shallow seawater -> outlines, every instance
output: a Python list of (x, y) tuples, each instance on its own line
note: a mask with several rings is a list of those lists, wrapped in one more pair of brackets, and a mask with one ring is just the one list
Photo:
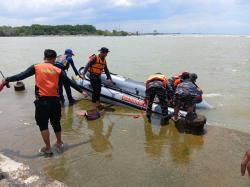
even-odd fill
[(48, 175), (71, 186), (246, 186), (250, 183), (246, 177), (241, 177), (239, 171), (239, 166), (243, 151), (250, 138), (247, 134), (243, 134), (235, 131), (219, 128), (207, 126), (205, 135), (199, 135), (187, 134), (178, 132), (173, 122), (166, 126), (160, 126), (156, 115), (153, 124), (148, 123), (145, 117), (135, 117), (142, 113), (138, 111), (133, 111), (118, 107), (112, 107), (116, 111), (104, 113), (100, 119), (93, 121), (88, 121), (82, 117), (74, 114), (75, 111), (83, 109), (87, 107), (85, 102), (68, 109), (64, 112), (67, 119), (63, 120), (64, 136), (65, 141), (71, 143), (66, 146), (66, 152), (50, 160), (44, 165), (44, 169)]
[[(159, 126), (160, 121), (158, 116), (153, 116), (152, 124), (148, 123), (142, 112), (123, 107), (112, 106), (103, 113), (100, 119), (93, 121), (87, 121), (84, 117), (79, 115), (79, 111), (85, 110), (91, 108), (91, 102), (87, 100), (83, 100), (72, 106), (67, 106), (62, 108), (62, 116), (63, 139), (65, 143), (65, 151), (62, 155), (55, 152), (54, 158), (45, 158), (37, 156), (37, 150), (42, 144), (38, 128), (35, 124), (33, 118), (33, 110), (28, 107), (22, 111), (16, 110), (15, 115), (12, 114), (1, 118), (5, 121), (10, 121), (9, 126), (6, 131), (1, 126), (1, 138), (3, 143), (0, 146), (1, 152), (6, 155), (30, 165), (32, 169), (38, 172), (43, 171), (51, 177), (65, 183), (70, 186), (188, 186), (248, 186), (249, 182), (246, 176), (241, 178), (239, 168), (242, 155), (247, 147), (250, 140), (249, 135), (240, 132), (212, 126), (206, 126), (206, 133), (203, 135), (197, 135), (182, 133), (178, 131), (173, 122), (165, 126)], [(52, 143), (55, 139), (53, 133), (51, 133)], [(19, 124), (12, 127), (12, 121)], [(19, 102), (15, 107), (20, 108)]]
[[(98, 49), (104, 46), (108, 47), (111, 51), (107, 58), (109, 68), (111, 72), (144, 82), (147, 77), (153, 73), (160, 72), (170, 77), (183, 71), (195, 72), (198, 76), (197, 84), (203, 89), (204, 95), (204, 99), (216, 108), (213, 110), (203, 110), (199, 112), (204, 114), (214, 125), (227, 128), (239, 130), (250, 133), (250, 124), (249, 120), (250, 106), (248, 103), (250, 102), (249, 72), (250, 64), (250, 37), (238, 36), (230, 36), (182, 35), (172, 36), (167, 36), (113, 37), (79, 37), (0, 37), (0, 50), (5, 55), (0, 64), (0, 70), (7, 76), (17, 73), (24, 70), (31, 65), (42, 61), (44, 49), (51, 48), (56, 50), (58, 54), (63, 53), (66, 48), (72, 48), (75, 54), (74, 58), (76, 67), (79, 68), (86, 64), (90, 55), (97, 52)], [(24, 81), (28, 89), (30, 89), (29, 94), (33, 93), (34, 78), (29, 78)], [(69, 77), (74, 74), (71, 68), (68, 73)], [(3, 99), (0, 96), (0, 106)]]
[[(161, 69), (169, 75), (185, 70), (198, 72), (199, 83), (204, 90), (204, 99), (217, 108), (213, 110), (199, 110), (198, 112), (208, 117), (208, 122), (205, 135), (197, 135), (179, 132), (173, 123), (163, 127), (159, 125), (159, 117), (155, 116), (151, 124), (147, 122), (141, 111), (123, 107), (112, 106), (103, 113), (100, 119), (93, 121), (87, 121), (83, 116), (79, 116), (79, 111), (91, 109), (91, 102), (87, 100), (82, 100), (73, 106), (62, 107), (62, 133), (66, 151), (62, 154), (56, 154), (51, 158), (38, 157), (37, 151), (43, 145), (39, 131), (34, 119), (34, 94), (33, 78), (25, 79), (26, 91), (18, 93), (13, 91), (13, 83), (11, 89), (6, 89), (0, 93), (0, 152), (18, 161), (26, 163), (35, 171), (44, 172), (53, 178), (72, 186), (187, 186), (249, 186), (249, 178), (240, 176), (240, 163), (244, 152), (249, 146), (250, 139), (249, 106), (249, 77), (248, 72), (250, 59), (249, 50), (249, 38), (235, 37), (195, 37), (185, 36), (169, 37), (130, 37), (126, 38), (100, 37), (70, 37), (0, 38), (0, 50), (5, 51), (6, 57), (1, 63), (0, 68), (7, 75), (19, 72), (42, 59), (42, 51), (46, 48), (54, 48), (59, 51), (70, 46), (79, 54), (75, 57), (77, 68), (85, 64), (88, 55), (102, 46), (108, 46), (112, 51), (109, 56), (109, 63), (111, 71), (142, 81), (151, 73), (157, 72)], [(73, 91), (75, 98), (83, 99), (78, 93)], [(51, 140), (54, 144), (55, 138), (51, 127)], [(12, 51), (16, 51), (15, 56)], [(69, 75), (73, 74), (70, 70)], [(226, 128), (237, 129), (232, 130)]]

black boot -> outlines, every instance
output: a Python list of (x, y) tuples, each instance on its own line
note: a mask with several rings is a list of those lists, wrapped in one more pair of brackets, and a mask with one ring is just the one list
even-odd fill
[(146, 112), (146, 117), (148, 118), (148, 122), (151, 123), (151, 112)]
[(197, 117), (197, 114), (194, 112), (190, 113), (187, 113), (185, 120), (188, 122), (186, 123), (192, 123), (194, 119), (198, 118)]
[(169, 119), (172, 117), (169, 115), (165, 116), (164, 115), (161, 119), (161, 124), (162, 126), (170, 124), (169, 123)]

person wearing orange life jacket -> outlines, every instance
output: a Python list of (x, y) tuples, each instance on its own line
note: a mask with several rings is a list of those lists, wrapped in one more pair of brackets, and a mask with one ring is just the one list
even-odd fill
[(156, 96), (158, 97), (160, 106), (161, 106), (162, 114), (161, 124), (164, 125), (167, 123), (168, 123), (169, 118), (170, 118), (168, 114), (168, 106), (167, 91), (172, 91), (172, 89), (170, 85), (168, 84), (168, 80), (166, 76), (161, 74), (162, 73), (156, 73), (156, 74), (149, 76), (149, 77), (145, 83), (146, 84), (146, 88), (145, 95), (146, 95), (145, 100), (146, 105), (147, 103), (146, 115), (150, 123), (151, 119), (152, 107), (154, 100)]
[(197, 87), (190, 79), (190, 78), (189, 74), (185, 73), (186, 74), (182, 74), (182, 81), (177, 87), (175, 91), (174, 102), (174, 112), (173, 121), (178, 121), (178, 119), (180, 107), (186, 107), (187, 109), (187, 114), (185, 118), (188, 122), (190, 122), (194, 120), (197, 116), (197, 115), (195, 112), (196, 97), (202, 96), (201, 95), (202, 93)]
[(101, 108), (102, 107), (100, 103), (101, 84), (101, 75), (103, 72), (104, 71), (108, 79), (112, 81), (112, 79), (109, 71), (107, 65), (106, 58), (108, 53), (110, 52), (108, 48), (104, 47), (103, 47), (98, 51), (100, 51), (99, 55), (95, 55), (90, 56), (89, 61), (85, 67), (83, 74), (80, 76), (84, 79), (85, 79), (85, 75), (87, 72), (87, 70), (90, 74), (90, 76), (89, 77), (92, 88), (93, 88), (92, 101), (95, 105), (95, 107), (97, 110)]
[(191, 73), (185, 71), (181, 73), (181, 74), (173, 76), (171, 81), (171, 85), (174, 91), (176, 89), (178, 85), (182, 82), (183, 77), (185, 77), (185, 76), (190, 74)]
[(48, 128), (48, 120), (50, 120), (52, 126), (56, 136), (57, 141), (55, 145), (58, 149), (62, 150), (63, 144), (61, 137), (61, 127), (60, 123), (61, 115), (61, 108), (58, 90), (59, 82), (66, 83), (70, 85), (76, 90), (80, 92), (86, 97), (86, 93), (80, 87), (73, 82), (66, 76), (65, 72), (55, 66), (54, 67), (55, 60), (57, 55), (55, 51), (47, 48), (44, 52), (44, 62), (39, 64), (32, 65), (28, 69), (21, 73), (7, 78), (2, 80), (2, 84), (6, 85), (8, 82), (12, 82), (22, 80), (31, 76), (35, 74), (35, 90), (36, 100), (34, 101), (35, 107), (35, 116), (36, 122), (40, 129), (41, 133), (45, 146), (40, 149), (39, 152), (46, 156), (52, 156), (51, 146), (50, 141), (50, 136)]

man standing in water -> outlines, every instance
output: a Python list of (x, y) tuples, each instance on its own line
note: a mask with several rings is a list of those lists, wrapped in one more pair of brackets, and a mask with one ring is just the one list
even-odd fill
[(12, 82), (22, 80), (31, 76), (35, 74), (35, 92), (36, 96), (35, 105), (35, 118), (38, 126), (39, 126), (43, 140), (45, 144), (45, 147), (43, 147), (38, 151), (42, 154), (46, 156), (52, 156), (51, 146), (50, 141), (50, 136), (48, 128), (48, 120), (50, 120), (52, 126), (56, 136), (57, 141), (55, 145), (61, 152), (63, 148), (63, 142), (61, 138), (61, 127), (60, 123), (61, 115), (61, 108), (59, 96), (58, 92), (58, 88), (59, 82), (62, 82), (68, 84), (81, 93), (86, 97), (86, 93), (67, 77), (65, 73), (54, 65), (57, 54), (54, 50), (46, 49), (44, 52), (44, 62), (39, 64), (32, 65), (28, 69), (21, 73), (7, 78), (2, 81), (2, 85), (6, 85), (8, 82)]
[(107, 65), (106, 58), (108, 53), (110, 52), (108, 48), (104, 47), (103, 47), (98, 51), (100, 51), (99, 55), (95, 55), (90, 56), (89, 61), (85, 67), (83, 74), (80, 76), (84, 79), (85, 79), (85, 75), (89, 70), (90, 75), (89, 77), (90, 81), (93, 91), (92, 97), (92, 101), (95, 105), (95, 109), (98, 110), (102, 108), (101, 104), (100, 104), (101, 82), (101, 75), (103, 71), (106, 73), (107, 79), (111, 80), (112, 83), (112, 79), (109, 71)]
[[(74, 62), (72, 56), (74, 56), (74, 54), (72, 50), (70, 49), (66, 49), (64, 55), (61, 55), (57, 57), (56, 61), (55, 66), (59, 68), (66, 73), (71, 65), (71, 67), (72, 67), (76, 76), (79, 75), (79, 74), (74, 64)], [(60, 99), (62, 104), (64, 104), (65, 100), (63, 94), (63, 86), (64, 86), (69, 102), (69, 104), (71, 104), (75, 103), (76, 100), (72, 97), (71, 88), (70, 90), (70, 85), (67, 83), (60, 83), (59, 88), (59, 93)]]

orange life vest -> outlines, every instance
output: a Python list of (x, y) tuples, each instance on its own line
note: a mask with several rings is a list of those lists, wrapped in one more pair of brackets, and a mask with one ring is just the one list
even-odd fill
[(181, 78), (179, 77), (180, 78), (176, 78), (173, 83), (174, 89), (178, 88), (177, 87), (181, 82)]
[(49, 63), (42, 63), (34, 66), (35, 68), (35, 73), (36, 91), (39, 93), (37, 93), (40, 97), (47, 96), (58, 96), (58, 88), (59, 78), (62, 70), (53, 65)]
[(146, 84), (146, 85), (150, 82), (155, 81), (159, 80), (157, 81), (162, 81), (163, 83), (163, 85), (166, 89), (168, 82), (168, 80), (166, 76), (164, 75), (158, 74), (154, 74), (156, 75), (152, 75), (147, 79)]
[(103, 60), (98, 56), (100, 55), (92, 55), (90, 58), (91, 61), (91, 58), (95, 58), (95, 62), (94, 64), (90, 66), (88, 71), (93, 74), (100, 75), (101, 75), (106, 65), (107, 64), (105, 59)]

